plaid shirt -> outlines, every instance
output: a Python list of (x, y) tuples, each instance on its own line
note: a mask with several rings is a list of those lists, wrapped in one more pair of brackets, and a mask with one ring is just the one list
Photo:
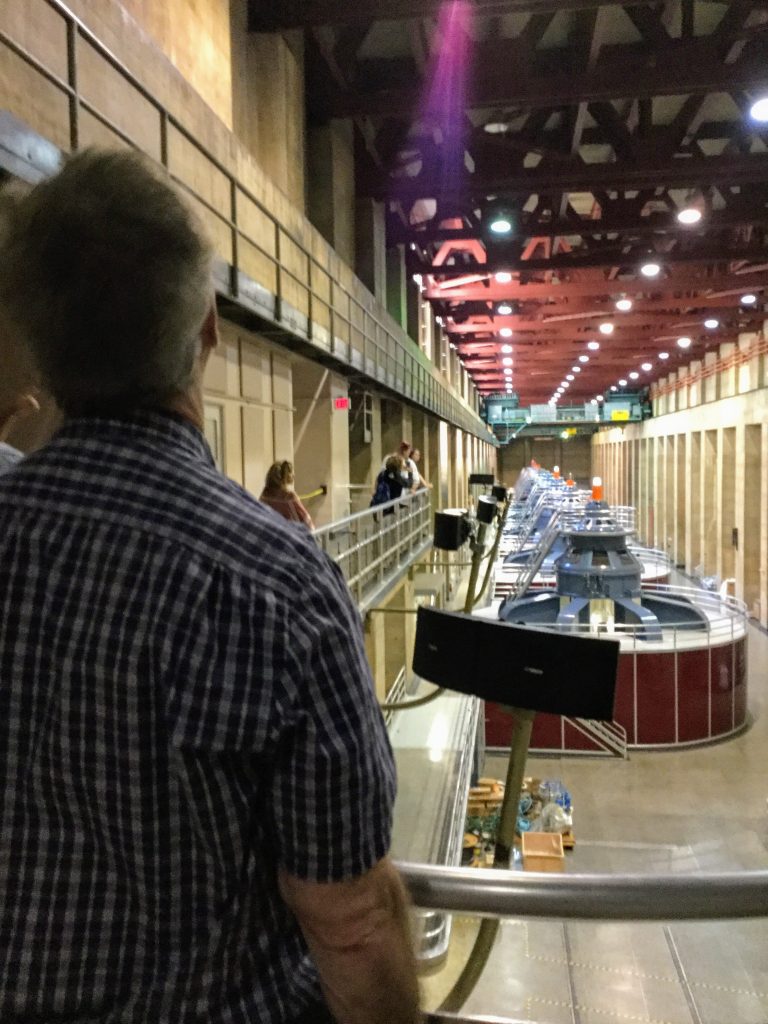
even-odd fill
[(0, 1022), (124, 1024), (262, 1024), (287, 1021), (318, 995), (317, 978), (294, 920), (277, 893), (277, 866), (305, 879), (327, 882), (362, 874), (388, 851), (394, 786), (392, 754), (374, 697), (357, 615), (338, 568), (323, 555), (305, 529), (291, 525), (216, 471), (201, 433), (173, 414), (147, 413), (126, 420), (73, 419), (46, 448), (26, 459), (0, 481)]

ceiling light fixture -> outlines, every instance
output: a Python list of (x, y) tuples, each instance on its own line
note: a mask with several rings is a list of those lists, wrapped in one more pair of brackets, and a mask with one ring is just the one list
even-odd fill
[(613, 385), (610, 387), (611, 392), (617, 392), (618, 389), (617, 386)]
[(608, 336), (613, 334), (615, 329), (614, 324), (607, 322), (601, 324), (599, 328), (600, 332), (604, 335)]
[(512, 329), (507, 327), (503, 327), (499, 332), (500, 336), (506, 338), (512, 337), (513, 333)]
[(572, 368), (572, 372), (575, 373), (580, 373), (581, 371), (581, 367), (575, 364)]
[(604, 396), (601, 394), (600, 394), (596, 396), (597, 401), (599, 402), (603, 402), (604, 400)]
[(683, 336), (677, 339), (677, 345), (683, 349), (687, 349), (691, 347), (692, 343), (692, 338)]
[(485, 217), (485, 223), (489, 232), (493, 235), (498, 236), (506, 236), (512, 234), (516, 223), (516, 217), (515, 212), (511, 206), (506, 202), (493, 201), (487, 206)]
[(506, 366), (512, 366), (513, 364), (513, 359), (510, 357), (505, 357), (502, 361), (503, 365)]
[(573, 374), (570, 374), (566, 375), (566, 381), (572, 381), (575, 379)]
[(625, 379), (620, 379), (618, 383), (620, 387), (626, 387), (627, 385), (627, 380)]
[(496, 121), (486, 123), (483, 127), (483, 130), (487, 133), (492, 135), (503, 134), (509, 131), (509, 126), (506, 122)]
[(615, 305), (617, 310), (621, 312), (628, 312), (632, 310), (633, 306), (633, 301), (630, 299), (625, 297), (618, 300)]
[(589, 361), (589, 356), (585, 355), (582, 355), (577, 358), (579, 358), (579, 362), (584, 363), (590, 362)]
[(508, 303), (501, 303), (497, 308), (497, 313), (502, 316), (512, 315), (513, 309)]
[(636, 371), (632, 371), (629, 375), (629, 379), (635, 380), (639, 378), (639, 373)]
[(768, 96), (758, 98), (751, 106), (750, 109), (750, 117), (754, 120), (761, 123), (768, 123)]
[(704, 321), (704, 327), (710, 330), (715, 330), (720, 326), (720, 322), (715, 318), (709, 318)]
[(647, 372), (651, 371), (653, 367), (651, 362), (646, 362), (642, 364), (641, 365), (641, 369), (646, 372)]
[(669, 359), (669, 353), (665, 351), (659, 353), (659, 359), (665, 361)]
[(513, 351), (513, 347), (509, 344), (505, 344), (501, 346), (501, 352), (505, 354), (511, 353)]
[(591, 341), (587, 343), (587, 348), (593, 351), (597, 351), (600, 347), (600, 343), (596, 341)]
[(749, 293), (742, 295), (740, 302), (744, 305), (755, 305), (757, 302), (757, 296), (753, 293)]
[(495, 279), (496, 283), (501, 284), (509, 284), (512, 280), (512, 273), (505, 271), (500, 271), (495, 274)]
[(695, 194), (687, 198), (685, 206), (678, 211), (676, 219), (682, 226), (694, 226), (702, 221), (703, 215), (703, 197)]
[(655, 261), (649, 260), (641, 265), (640, 272), (643, 276), (650, 279), (653, 278), (658, 277), (661, 272), (661, 265)]

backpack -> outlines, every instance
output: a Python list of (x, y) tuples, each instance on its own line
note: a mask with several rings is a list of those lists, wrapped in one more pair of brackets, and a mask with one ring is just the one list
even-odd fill
[(376, 488), (370, 503), (370, 507), (372, 507), (386, 503), (391, 500), (391, 494), (387, 479), (385, 474), (380, 474), (376, 483)]

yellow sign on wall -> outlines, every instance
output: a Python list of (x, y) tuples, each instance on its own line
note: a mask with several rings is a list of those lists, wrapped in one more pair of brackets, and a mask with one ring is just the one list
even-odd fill
[(613, 410), (611, 413), (611, 421), (628, 421), (630, 417), (630, 413), (629, 410)]

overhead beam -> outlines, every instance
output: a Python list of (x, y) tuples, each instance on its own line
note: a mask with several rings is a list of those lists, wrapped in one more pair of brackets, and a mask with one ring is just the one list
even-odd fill
[[(717, 186), (729, 187), (750, 184), (761, 184), (768, 180), (768, 153), (749, 154), (694, 158), (660, 159), (620, 163), (586, 164), (580, 161), (565, 166), (544, 164), (538, 167), (518, 169), (510, 173), (500, 173), (498, 168), (468, 174), (462, 183), (439, 193), (441, 198), (461, 200), (499, 194), (526, 198), (532, 194), (605, 190), (629, 191), (647, 187), (686, 188)], [(383, 200), (394, 199), (411, 202), (437, 196), (438, 189), (433, 173), (423, 179), (383, 179), (359, 182), (360, 194)]]
[[(571, 271), (637, 263), (639, 259), (637, 252), (623, 253), (621, 246), (597, 249), (586, 254), (572, 253), (543, 258), (504, 260), (503, 264), (488, 266), (483, 264), (427, 265), (417, 259), (409, 258), (409, 270), (413, 273), (447, 279), (466, 276), (473, 273), (493, 273), (502, 270), (518, 273), (528, 273), (566, 270)], [(690, 250), (673, 250), (658, 257), (665, 265), (682, 264), (700, 264), (704, 265), (742, 261), (749, 262), (768, 259), (768, 248), (753, 247), (730, 250), (725, 245), (702, 247)]]
[[(635, 58), (634, 62), (616, 60), (600, 64), (591, 72), (573, 73), (566, 69), (522, 75), (515, 62), (502, 64), (483, 60), (480, 51), (467, 102), (467, 109), (497, 107), (511, 104), (528, 109), (567, 107), (583, 102), (609, 101), (615, 99), (642, 99), (660, 96), (697, 94), (739, 90), (756, 91), (768, 87), (768, 74), (764, 62), (756, 59), (740, 62), (736, 67), (713, 61), (708, 36), (701, 40), (688, 61), (669, 60), (653, 68)], [(393, 86), (370, 92), (349, 92), (330, 113), (334, 116), (352, 116), (366, 114), (385, 116), (397, 109), (405, 118), (413, 115), (423, 98), (422, 84), (415, 80), (407, 62), (394, 59), (386, 79)], [(360, 62), (361, 80), (375, 81), (377, 77), (366, 71), (367, 61)], [(410, 85), (394, 84), (410, 80)]]
[[(680, 224), (673, 215), (655, 214), (647, 217), (617, 216), (596, 219), (582, 218), (578, 221), (558, 219), (550, 222), (525, 223), (523, 229), (525, 237), (563, 237), (586, 236), (590, 237), (616, 234), (643, 237), (657, 235), (686, 237), (691, 235), (691, 228)], [(422, 246), (449, 241), (466, 241), (479, 238), (480, 228), (454, 229), (429, 228), (420, 230), (393, 222), (388, 233), (389, 245), (414, 243)], [(768, 225), (768, 204), (760, 204), (750, 208), (719, 210), (708, 215), (706, 223), (707, 233), (710, 237), (720, 231), (745, 227), (752, 225)]]
[(542, 282), (522, 284), (515, 282), (506, 285), (484, 282), (459, 286), (450, 290), (428, 287), (423, 294), (424, 299), (445, 302), (459, 302), (543, 299), (554, 301), (586, 296), (601, 298), (617, 295), (632, 297), (639, 295), (660, 296), (672, 294), (682, 295), (691, 294), (699, 297), (704, 293), (761, 289), (765, 288), (766, 271), (764, 266), (741, 274), (722, 274), (710, 276), (683, 271), (666, 278), (650, 281), (643, 279), (628, 280), (599, 278), (562, 283)]
[[(248, 28), (254, 32), (277, 32), (303, 27), (314, 27), (324, 25), (344, 25), (372, 18), (382, 21), (400, 20), (436, 16), (444, 4), (443, 0), (349, 0), (248, 0)], [(563, 11), (571, 12), (592, 10), (605, 6), (619, 6), (604, 0), (471, 0), (473, 14), (484, 16), (519, 14), (554, 14)], [(655, 0), (631, 0), (634, 6), (653, 7)], [(728, 0), (714, 0), (727, 5)]]

